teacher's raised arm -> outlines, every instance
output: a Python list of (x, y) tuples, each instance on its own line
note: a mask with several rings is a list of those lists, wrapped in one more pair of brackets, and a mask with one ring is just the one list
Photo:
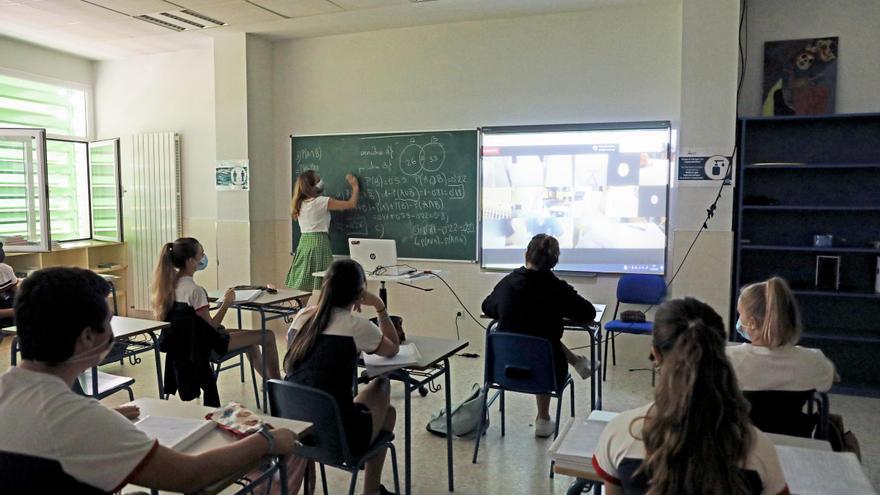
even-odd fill
[(295, 250), (293, 260), (286, 279), (286, 287), (311, 292), (321, 288), (322, 279), (312, 276), (313, 273), (327, 270), (333, 260), (329, 236), (329, 228), (331, 220), (330, 210), (344, 210), (356, 208), (359, 196), (359, 187), (357, 178), (350, 174), (345, 177), (352, 189), (351, 197), (347, 200), (337, 200), (323, 195), (324, 184), (319, 175), (313, 170), (308, 170), (301, 173), (296, 179), (291, 205), (291, 215), (294, 221), (298, 221), (301, 234)]

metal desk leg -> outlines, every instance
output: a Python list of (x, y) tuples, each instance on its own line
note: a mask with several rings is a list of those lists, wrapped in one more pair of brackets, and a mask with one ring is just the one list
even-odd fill
[[(594, 370), (591, 377), (590, 390), (590, 400), (591, 410), (596, 410), (596, 383), (599, 370)], [(591, 364), (596, 368), (596, 357), (595, 340), (594, 335), (591, 329), (588, 327), (586, 328), (590, 341), (590, 354)]]
[[(260, 306), (259, 310), (261, 321), (261, 349), (260, 351), (263, 358), (262, 361), (262, 384), (263, 388), (262, 393), (263, 402), (262, 406), (263, 413), (268, 413), (268, 405), (267, 370), (267, 357), (266, 352), (267, 332), (268, 334), (266, 315), (262, 306)], [(278, 359), (276, 355), (274, 359)]]
[(379, 294), (380, 298), (387, 309), (388, 304), (387, 303), (387, 292), (386, 285), (385, 281), (380, 281), (380, 289)]
[(411, 391), (411, 378), (408, 372), (402, 369), (402, 373), (405, 393), (404, 397), (405, 447), (404, 451), (405, 473), (405, 483), (404, 494), (411, 495), (412, 492), (411, 487), (412, 483), (411, 468)]
[(18, 342), (18, 337), (16, 334), (13, 338), (11, 345), (11, 366), (17, 366)]
[(447, 433), (446, 438), (447, 454), (448, 488), (450, 492), (454, 491), (453, 460), (452, 429), (450, 411), (452, 411), (451, 390), (451, 377), (449, 359), (443, 361), (445, 380), (445, 394), (446, 406), (446, 429)]
[(155, 333), (151, 331), (148, 334), (153, 342), (153, 346), (156, 366), (158, 390), (160, 399), (167, 399), (167, 397), (164, 393), (164, 388), (162, 371), (161, 356), (159, 348), (158, 339)]
[[(279, 456), (276, 458), (277, 468), (279, 473), (280, 491), (281, 495), (289, 495), (288, 489), (287, 472), (286, 470), (287, 465), (283, 456)], [(305, 485), (305, 489), (308, 489), (308, 463), (306, 467), (305, 478), (306, 480)]]
[(92, 384), (92, 391), (93, 389), (92, 397), (96, 399), (100, 400), (99, 394), (98, 383), (98, 367), (96, 366), (91, 368), (92, 374), (91, 378)]
[[(603, 383), (604, 377), (603, 372), (603, 368), (599, 365), (597, 372), (596, 384), (598, 389), (598, 402), (595, 409), (602, 410), (603, 406)], [(600, 322), (596, 335), (596, 340), (599, 354), (601, 353), (602, 333), (602, 327)]]

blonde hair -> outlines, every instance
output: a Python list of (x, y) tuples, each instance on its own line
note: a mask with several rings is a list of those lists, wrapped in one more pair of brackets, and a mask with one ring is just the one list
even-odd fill
[(771, 348), (794, 344), (799, 341), (801, 333), (801, 320), (796, 300), (789, 286), (785, 280), (779, 277), (773, 277), (766, 281), (748, 285), (741, 290), (738, 302), (744, 317), (753, 319), (756, 323), (763, 341)]
[(175, 288), (180, 269), (184, 268), (187, 260), (196, 256), (200, 243), (194, 238), (180, 238), (172, 243), (167, 243), (163, 245), (160, 251), (151, 286), (151, 300), (153, 312), (156, 319), (164, 321), (167, 312), (175, 302)]
[(315, 187), (317, 183), (316, 174), (313, 170), (307, 170), (299, 174), (295, 182), (293, 195), (291, 201), (291, 215), (293, 219), (297, 220), (300, 214), (303, 201), (319, 196), (319, 192)]

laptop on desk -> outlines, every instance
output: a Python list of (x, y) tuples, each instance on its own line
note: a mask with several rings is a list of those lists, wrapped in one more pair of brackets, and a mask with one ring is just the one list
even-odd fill
[(350, 257), (361, 265), (367, 275), (401, 275), (411, 272), (412, 268), (399, 266), (396, 249), (396, 241), (387, 239), (374, 239), (348, 238)]

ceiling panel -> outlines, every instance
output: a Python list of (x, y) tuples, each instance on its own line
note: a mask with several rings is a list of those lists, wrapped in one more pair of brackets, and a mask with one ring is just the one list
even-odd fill
[(323, 0), (251, 0), (251, 3), (257, 4), (278, 13), (291, 18), (325, 14), (330, 14), (343, 11), (333, 3)]
[(269, 21), (275, 21), (282, 18), (257, 6), (247, 3), (242, 0), (174, 0), (174, 3), (208, 16), (217, 20), (225, 22), (228, 25), (236, 25)]
[(174, 5), (162, 0), (88, 0), (89, 2), (133, 16), (177, 9)]
[(346, 10), (356, 10), (389, 6), (407, 4), (412, 3), (408, 0), (333, 0), (334, 3)]

